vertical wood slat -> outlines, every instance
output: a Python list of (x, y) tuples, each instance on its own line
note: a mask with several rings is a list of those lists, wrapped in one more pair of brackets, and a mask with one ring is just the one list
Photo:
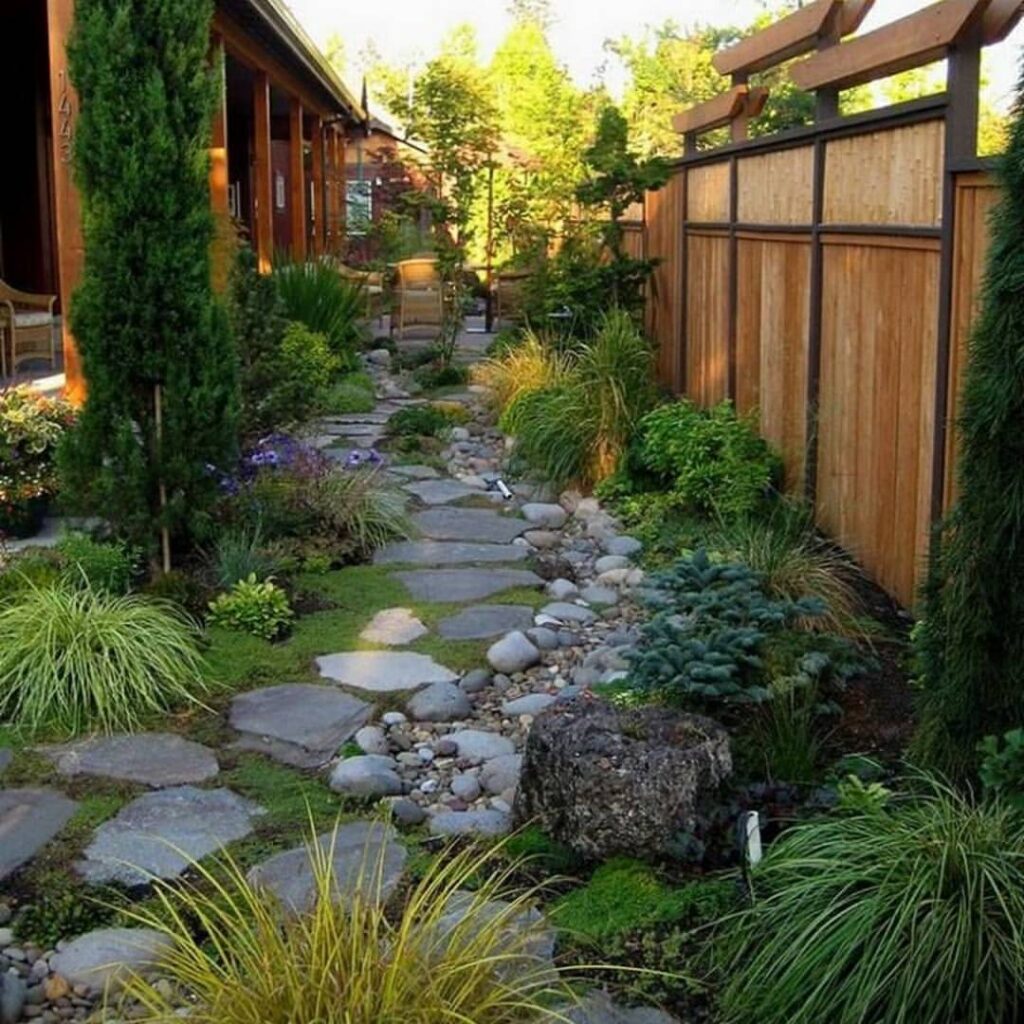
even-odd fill
[(313, 114), (311, 132), (312, 194), (311, 207), (313, 222), (313, 255), (322, 255), (325, 249), (326, 216), (324, 206), (325, 199), (324, 178), (324, 147), (322, 118)]
[(694, 231), (687, 232), (686, 249), (687, 279), (685, 283), (686, 304), (685, 321), (686, 394), (699, 404), (708, 408), (728, 398), (729, 370), (729, 274), (730, 237), (726, 232)]
[(257, 257), (261, 272), (268, 273), (272, 266), (274, 242), (273, 227), (273, 197), (271, 165), (270, 81), (266, 71), (256, 70), (253, 76), (254, 152), (255, 161), (254, 172), (254, 210)]
[(304, 261), (306, 257), (306, 201), (307, 192), (305, 180), (304, 154), (303, 106), (301, 101), (297, 96), (290, 99), (289, 116), (290, 174), (290, 196), (293, 258), (299, 261)]

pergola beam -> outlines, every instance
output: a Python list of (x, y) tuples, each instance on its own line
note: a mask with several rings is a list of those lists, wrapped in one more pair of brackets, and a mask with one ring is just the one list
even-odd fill
[(991, 0), (983, 16), (982, 23), (982, 36), (984, 45), (990, 45), (1000, 42), (1006, 38), (1019, 22), (1024, 14), (1024, 0)]
[[(863, 84), (944, 58), (951, 47), (982, 20), (991, 0), (943, 0), (913, 14), (843, 44), (825, 50), (790, 68), (790, 77), (799, 88), (810, 91), (825, 88), (843, 89)], [(1015, 15), (1004, 13), (992, 30), (999, 30)]]
[(680, 134), (694, 134), (725, 126), (741, 116), (748, 118), (756, 117), (762, 110), (768, 95), (768, 90), (763, 88), (750, 88), (745, 85), (737, 85), (728, 91), (678, 114), (673, 117), (673, 129)]

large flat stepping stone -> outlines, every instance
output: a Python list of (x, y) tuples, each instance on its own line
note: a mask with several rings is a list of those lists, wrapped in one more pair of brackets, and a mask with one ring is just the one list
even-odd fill
[(429, 480), (438, 479), (442, 476), (437, 469), (431, 466), (415, 464), (399, 464), (397, 465), (389, 465), (389, 471), (394, 474), (414, 480)]
[(295, 767), (314, 768), (326, 764), (337, 752), (370, 718), (373, 710), (371, 705), (329, 686), (306, 684), (283, 684), (241, 694), (232, 701), (229, 720), (232, 727), (243, 735), (235, 746), (263, 753), (281, 762)]
[(445, 478), (434, 480), (425, 480), (405, 485), (404, 490), (415, 496), (426, 505), (443, 505), (481, 494), (480, 490), (473, 488), (454, 480)]
[(50, 958), (50, 969), (60, 975), (73, 986), (84, 985), (94, 994), (105, 993), (112, 994), (120, 989), (133, 974), (150, 974), (173, 949), (173, 942), (169, 937), (155, 930), (146, 928), (104, 928), (91, 931), (77, 937), (66, 944)]
[[(333, 898), (337, 902), (348, 906), (356, 897), (366, 904), (388, 899), (400, 880), (406, 863), (407, 851), (397, 840), (394, 828), (380, 821), (356, 821), (340, 826), (335, 832), (318, 835), (316, 842), (320, 852), (315, 856), (331, 862), (332, 868)], [(301, 913), (313, 908), (317, 893), (317, 885), (314, 875), (314, 856), (307, 844), (275, 855), (250, 870), (249, 883), (269, 890), (290, 912)]]
[(317, 665), (322, 676), (338, 684), (375, 693), (383, 693), (412, 690), (431, 683), (456, 681), (458, 676), (426, 655), (409, 652), (369, 651), (333, 653), (317, 658)]
[(469, 607), (440, 622), (437, 628), (440, 635), (447, 639), (463, 640), (484, 639), (504, 635), (512, 631), (529, 629), (533, 624), (533, 612), (530, 607), (523, 605), (509, 605), (493, 604)]
[(389, 411), (375, 411), (363, 413), (353, 413), (341, 414), (325, 417), (321, 421), (321, 423), (335, 425), (368, 424), (385, 425), (396, 410)]
[(526, 520), (516, 517), (507, 516), (485, 509), (450, 507), (444, 506), (425, 510), (412, 516), (414, 527), (425, 537), (434, 540), (446, 540), (500, 544), (509, 544), (531, 527)]
[(454, 603), (482, 600), (506, 590), (518, 587), (541, 587), (544, 581), (534, 573), (527, 570), (500, 569), (429, 569), (398, 572), (394, 574), (416, 600), (435, 603)]
[(424, 636), (429, 632), (426, 626), (407, 608), (388, 608), (378, 612), (360, 634), (360, 639), (365, 642), (391, 646), (405, 646)]
[(221, 849), (230, 842), (243, 838), (252, 831), (254, 817), (264, 812), (258, 805), (224, 788), (204, 790), (189, 785), (146, 793), (128, 804), (112, 819), (100, 825), (76, 868), (84, 879), (93, 883), (115, 882), (130, 886), (147, 884), (154, 878), (169, 880), (179, 877), (193, 862)]
[(370, 422), (346, 422), (342, 423), (323, 423), (324, 432), (329, 435), (347, 437), (356, 437), (373, 436), (377, 438), (382, 437), (384, 433), (382, 424)]
[(7, 877), (30, 859), (47, 843), (58, 834), (75, 812), (77, 803), (58, 792), (44, 788), (0, 789), (0, 879)]
[(218, 760), (209, 748), (174, 734), (162, 733), (140, 733), (140, 734), (97, 737), (65, 744), (37, 748), (53, 762), (59, 774), (70, 777), (82, 775), (104, 777), (156, 788), (204, 782), (215, 777), (219, 771)]
[(522, 561), (528, 556), (530, 550), (520, 545), (465, 542), (444, 542), (431, 540), (393, 542), (376, 551), (373, 560), (374, 564), (412, 564), (434, 566), (479, 563), (504, 563)]

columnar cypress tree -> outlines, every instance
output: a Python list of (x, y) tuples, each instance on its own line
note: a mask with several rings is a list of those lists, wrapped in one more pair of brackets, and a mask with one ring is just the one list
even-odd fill
[(207, 465), (225, 465), (236, 445), (237, 389), (236, 358), (225, 315), (212, 296), (210, 253), (213, 229), (208, 187), (208, 153), (211, 117), (217, 99), (219, 70), (212, 68), (208, 56), (213, 0), (77, 0), (74, 29), (68, 52), (70, 73), (81, 100), (74, 147), (74, 166), (82, 200), (85, 256), (84, 276), (72, 302), (71, 322), (81, 353), (88, 392), (79, 427), (63, 453), (66, 486), (72, 497), (111, 520), (116, 530), (151, 549), (161, 530), (176, 539), (202, 534), (215, 485)]
[(979, 318), (970, 343), (959, 425), (959, 499), (934, 546), (926, 597), (922, 647), (925, 691), (915, 753), (922, 759), (959, 777), (970, 776), (978, 760), (974, 749), (981, 738), (1024, 724), (1024, 79), (1022, 75), (1008, 149), (1001, 163), (1002, 199), (994, 215)]

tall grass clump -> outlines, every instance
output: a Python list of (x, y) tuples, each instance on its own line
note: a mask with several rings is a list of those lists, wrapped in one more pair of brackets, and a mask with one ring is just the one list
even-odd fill
[(912, 1024), (947, 1021), (963, 1024), (998, 1024), (1019, 1019), (1024, 1006), (1024, 815), (998, 803), (976, 803), (939, 781), (924, 777), (922, 792), (865, 812), (819, 819), (795, 826), (776, 841), (753, 874), (753, 907), (722, 925), (720, 942), (727, 979), (722, 994), (723, 1019), (730, 1024), (821, 1024)]
[(196, 702), (204, 687), (196, 626), (173, 605), (134, 595), (118, 595), (65, 581), (49, 587), (31, 586), (0, 608), (0, 718), (29, 729), (49, 729), (73, 735), (90, 729), (109, 733), (138, 728), (149, 714), (165, 712), (178, 705)]
[(528, 331), (520, 343), (505, 348), (501, 355), (486, 359), (472, 369), (473, 382), (491, 388), (495, 405), (500, 409), (505, 409), (522, 394), (549, 389), (558, 385), (564, 378), (569, 368), (569, 359), (547, 343), (533, 331)]
[[(367, 854), (361, 876), (340, 881), (332, 865), (333, 840), (330, 834), (309, 845), (315, 883), (307, 911), (285, 908), (257, 886), (229, 859), (211, 868), (194, 864), (195, 881), (181, 889), (159, 884), (152, 908), (130, 915), (174, 941), (174, 949), (161, 965), (161, 972), (190, 996), (188, 1020), (205, 1024), (519, 1024), (567, 1019), (549, 1007), (574, 1001), (558, 973), (539, 953), (533, 893), (511, 888), (515, 864), (499, 863), (494, 852), (471, 847), (436, 859), (400, 898), (400, 905), (388, 907), (381, 861)], [(143, 1022), (168, 1024), (181, 1018), (156, 985), (137, 977), (128, 983), (128, 994), (144, 1006)], [(348, 895), (337, 899), (339, 883)]]
[(226, 531), (219, 536), (214, 547), (207, 557), (210, 573), (217, 588), (224, 590), (229, 589), (239, 582), (253, 576), (259, 581), (264, 581), (277, 574), (281, 568), (281, 562), (268, 549), (261, 527), (258, 523), (252, 527)]
[(571, 366), (556, 384), (540, 390), (521, 392), (502, 413), (502, 428), (516, 436), (516, 455), (554, 484), (578, 483), (589, 487), (611, 476), (637, 429), (638, 423), (654, 402), (653, 350), (627, 312), (617, 310), (605, 315), (594, 338), (578, 344), (570, 353)]
[(409, 537), (412, 529), (407, 513), (403, 493), (388, 482), (383, 474), (373, 469), (358, 469), (329, 475), (321, 481), (317, 502), (320, 526), (325, 535), (343, 540), (361, 554), (368, 554), (396, 537)]

